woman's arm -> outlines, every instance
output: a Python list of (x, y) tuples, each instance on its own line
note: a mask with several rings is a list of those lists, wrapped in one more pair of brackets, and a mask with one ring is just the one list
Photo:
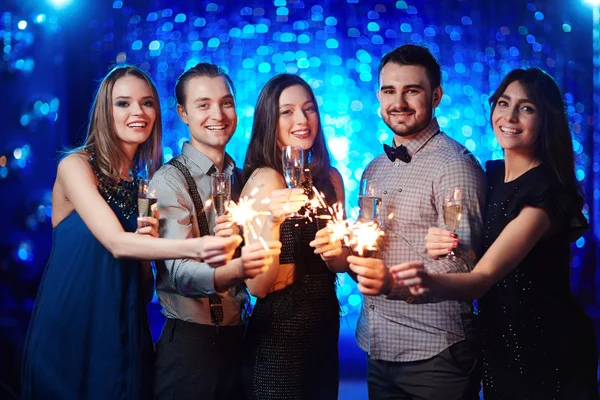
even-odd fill
[(544, 209), (527, 206), (521, 210), (518, 216), (506, 226), (472, 271), (468, 273), (428, 274), (423, 269), (400, 265), (391, 267), (390, 270), (398, 284), (408, 286), (413, 294), (417, 295), (429, 293), (436, 297), (460, 300), (471, 300), (479, 298), (511, 272), (527, 255), (531, 250), (550, 229), (551, 225), (549, 216)]
[(98, 191), (96, 178), (84, 154), (71, 154), (59, 163), (57, 175), (57, 183), (61, 188), (67, 198), (90, 231), (115, 258), (136, 258), (148, 260), (176, 258), (185, 257), (202, 258), (209, 262), (228, 262), (240, 241), (240, 237), (233, 237), (229, 239), (217, 238), (201, 238), (186, 240), (169, 240), (152, 237), (148, 235), (140, 235), (124, 231), (117, 217)]
[[(248, 196), (255, 199), (254, 208), (260, 212), (268, 212), (272, 214), (260, 216), (262, 229), (258, 233), (266, 242), (279, 241), (280, 225), (285, 220), (285, 216), (294, 211), (298, 211), (306, 202), (307, 198), (302, 189), (287, 189), (283, 177), (273, 169), (267, 168), (261, 168), (252, 175), (243, 189), (240, 197)], [(261, 298), (265, 297), (277, 283), (280, 270), (279, 254), (272, 255), (272, 262), (267, 270), (253, 278), (246, 280), (247, 287), (252, 295)], [(250, 235), (246, 235), (249, 245), (258, 241)], [(255, 190), (255, 194), (250, 196)], [(264, 199), (269, 199), (268, 203)]]

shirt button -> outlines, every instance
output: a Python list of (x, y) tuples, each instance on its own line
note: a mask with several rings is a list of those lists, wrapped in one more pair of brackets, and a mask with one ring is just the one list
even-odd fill
[(386, 190), (382, 193), (387, 194), (387, 190)]
[(370, 305), (369, 307), (372, 311), (373, 309), (374, 311), (375, 307), (374, 305)]
[(398, 192), (402, 192), (402, 189), (398, 189)]

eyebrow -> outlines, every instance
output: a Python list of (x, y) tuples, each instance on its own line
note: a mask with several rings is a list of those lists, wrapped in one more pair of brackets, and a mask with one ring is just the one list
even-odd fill
[[(212, 101), (213, 99), (209, 97), (199, 97), (194, 100), (194, 103), (206, 101)], [(233, 99), (233, 96), (230, 94), (226, 94), (228, 95), (224, 95), (220, 100), (227, 99)]]
[[(402, 85), (402, 89), (412, 89), (410, 88), (417, 89), (424, 89), (424, 87), (422, 85), (418, 84), (411, 84), (403, 86)], [(396, 88), (392, 85), (383, 85), (385, 86), (381, 86), (380, 90), (383, 90), (394, 89)]]
[[(295, 104), (287, 103), (286, 104), (280, 105), (279, 108), (283, 108), (289, 106), (295, 106)], [(301, 105), (305, 105), (309, 103), (313, 103), (314, 105), (314, 101), (310, 100), (308, 100)]]
[[(128, 100), (133, 98), (130, 96), (118, 96), (114, 99), (116, 100), (121, 99), (126, 99)], [(141, 98), (144, 99), (154, 99), (154, 96), (145, 96)]]
[[(526, 102), (528, 103), (535, 104), (533, 101), (528, 98), (521, 98), (516, 100), (518, 104), (519, 103), (523, 103)], [(509, 95), (505, 94), (502, 94), (498, 97), (500, 98), (504, 98), (509, 100), (513, 100), (512, 99)]]

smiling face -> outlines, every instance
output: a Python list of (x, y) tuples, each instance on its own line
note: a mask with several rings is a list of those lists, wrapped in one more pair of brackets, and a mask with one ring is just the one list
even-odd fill
[(190, 133), (190, 144), (207, 154), (215, 150), (222, 152), (234, 133), (237, 126), (237, 115), (233, 96), (228, 84), (222, 76), (213, 77), (205, 76), (198, 76), (190, 79), (185, 85), (185, 105), (178, 104), (177, 109), (181, 120), (188, 125)]
[(390, 61), (382, 69), (380, 75), (380, 88), (377, 95), (380, 102), (382, 118), (395, 135), (395, 142), (399, 144), (426, 128), (433, 118), (433, 109), (439, 105), (443, 92), (441, 87), (432, 88), (425, 67), (418, 65), (401, 65)]
[(539, 129), (539, 115), (537, 108), (529, 98), (523, 87), (519, 81), (514, 81), (507, 86), (505, 92), (497, 99), (492, 115), (492, 121), (494, 133), (497, 140), (501, 147), (506, 151), (515, 151), (533, 155), (534, 151), (534, 143), (537, 137)]
[(305, 150), (312, 148), (319, 128), (319, 123), (317, 110), (312, 98), (305, 88), (299, 85), (293, 85), (283, 90), (279, 98), (279, 107), (278, 130), (277, 142), (280, 148), (283, 146), (294, 146), (301, 147)]
[(152, 90), (146, 81), (134, 76), (128, 75), (120, 78), (115, 81), (112, 91), (112, 109), (115, 132), (118, 139), (123, 146), (129, 147), (134, 146), (136, 147), (147, 140), (151, 133), (158, 113), (157, 106), (157, 99), (155, 99)]

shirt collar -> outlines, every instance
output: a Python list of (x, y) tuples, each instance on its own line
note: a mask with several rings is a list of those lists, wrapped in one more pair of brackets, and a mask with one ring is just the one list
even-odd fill
[[(403, 143), (402, 144), (407, 150), (410, 156), (413, 156), (424, 147), (427, 142), (440, 131), (439, 125), (436, 118), (433, 118), (427, 127), (420, 132)], [(396, 145), (394, 141), (394, 149)]]
[[(182, 153), (198, 166), (202, 173), (207, 174), (218, 171), (216, 167), (210, 158), (203, 153), (188, 142), (185, 142), (183, 146)], [(230, 154), (225, 153), (224, 158), (224, 165), (223, 172), (231, 175), (235, 167), (235, 163), (233, 159), (228, 155)]]

